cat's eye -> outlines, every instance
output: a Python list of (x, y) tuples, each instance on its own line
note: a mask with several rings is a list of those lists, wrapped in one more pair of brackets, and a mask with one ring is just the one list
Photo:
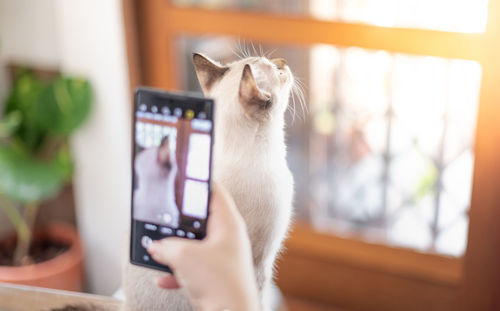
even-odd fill
[(284, 70), (277, 65), (278, 64), (273, 63), (274, 66), (273, 66), (275, 70), (277, 70), (280, 76), (285, 74)]
[(272, 103), (272, 99), (270, 99), (265, 102), (265, 107), (266, 109), (270, 107)]

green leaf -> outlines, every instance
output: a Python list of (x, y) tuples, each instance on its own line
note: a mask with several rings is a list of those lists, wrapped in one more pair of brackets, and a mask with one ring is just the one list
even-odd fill
[(7, 138), (11, 136), (19, 127), (21, 123), (22, 117), (22, 113), (18, 110), (14, 110), (6, 115), (1, 121), (0, 119), (0, 138)]
[(81, 125), (88, 115), (90, 111), (92, 99), (92, 91), (89, 83), (87, 80), (76, 78), (69, 78), (59, 77), (52, 82), (49, 86), (45, 88), (41, 94), (36, 106), (36, 115), (39, 122), (42, 127), (55, 134), (64, 135), (68, 135)]
[(25, 113), (29, 113), (34, 111), (35, 105), (39, 95), (45, 86), (45, 83), (38, 79), (34, 77), (32, 73), (28, 71), (24, 71), (19, 73), (14, 83), (13, 88), (7, 102), (7, 111), (9, 112), (13, 110), (19, 110)]
[(437, 181), (438, 175), (438, 171), (435, 165), (431, 164), (430, 163), (427, 169), (421, 177), (418, 184), (418, 187), (415, 194), (415, 198), (419, 200), (423, 198), (428, 194), (435, 190), (435, 185)]
[(56, 156), (55, 162), (56, 162), (58, 168), (61, 175), (63, 176), (64, 180), (68, 181), (72, 178), (74, 168), (74, 164), (70, 148), (68, 144), (66, 144), (61, 147)]
[(21, 113), (22, 121), (13, 134), (19, 137), (29, 148), (34, 153), (41, 145), (44, 139), (45, 134), (36, 120), (36, 104), (41, 93), (47, 84), (35, 78), (31, 72), (24, 70), (18, 74), (12, 89), (7, 98), (6, 107), (6, 113), (17, 111)]
[(0, 145), (0, 193), (13, 200), (23, 202), (38, 202), (49, 198), (58, 193), (64, 183), (64, 176), (57, 161), (45, 162), (33, 158), (24, 152), (20, 152), (15, 149), (5, 145)]

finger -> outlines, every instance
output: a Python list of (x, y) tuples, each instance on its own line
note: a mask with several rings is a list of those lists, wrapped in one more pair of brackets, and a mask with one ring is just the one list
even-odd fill
[(157, 284), (160, 288), (169, 289), (176, 289), (180, 288), (180, 286), (175, 277), (176, 276), (170, 275), (166, 275), (168, 276), (159, 277), (157, 280)]
[(161, 239), (152, 242), (147, 249), (148, 253), (151, 255), (154, 260), (162, 264), (171, 266), (174, 269), (185, 258), (196, 248), (199, 241), (185, 239), (172, 237)]
[(220, 184), (214, 183), (212, 192), (210, 208), (210, 215), (208, 219), (208, 226), (207, 230), (209, 236), (217, 233), (218, 232), (223, 232), (232, 231), (244, 226), (244, 222), (235, 204), (233, 199), (227, 190)]

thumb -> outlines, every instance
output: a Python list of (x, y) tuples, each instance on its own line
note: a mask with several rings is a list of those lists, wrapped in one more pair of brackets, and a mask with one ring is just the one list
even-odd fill
[(231, 233), (240, 228), (245, 228), (245, 224), (237, 208), (233, 199), (227, 190), (220, 184), (214, 183), (212, 194), (210, 209), (210, 215), (208, 219), (208, 226), (207, 231), (209, 237), (217, 233), (224, 234)]
[(148, 253), (152, 256), (153, 259), (159, 263), (170, 266), (173, 270), (186, 258), (195, 252), (195, 250), (198, 246), (199, 241), (196, 241), (173, 237), (169, 237), (161, 240), (153, 241), (147, 249)]

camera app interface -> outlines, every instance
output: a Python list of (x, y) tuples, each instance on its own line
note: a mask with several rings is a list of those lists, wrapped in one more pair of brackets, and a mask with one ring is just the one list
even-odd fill
[(169, 236), (176, 236), (191, 239), (202, 239), (205, 233), (209, 194), (210, 165), (212, 124), (211, 117), (211, 102), (200, 98), (187, 98), (174, 100), (139, 94), (135, 120), (135, 137), (133, 181), (133, 233), (132, 260), (143, 264), (156, 265), (145, 250), (151, 241)]

